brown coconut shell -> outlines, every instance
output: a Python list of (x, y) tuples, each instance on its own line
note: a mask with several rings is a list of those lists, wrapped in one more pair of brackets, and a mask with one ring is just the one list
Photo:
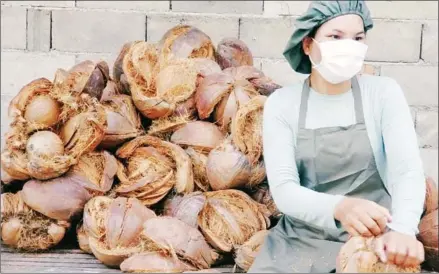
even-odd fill
[(122, 93), (116, 83), (112, 80), (108, 80), (107, 84), (102, 93), (102, 95), (100, 101), (100, 102), (104, 102), (109, 100), (114, 96), (122, 94)]
[[(138, 148), (146, 147), (150, 146), (158, 150), (162, 154), (170, 158), (175, 165), (175, 175), (173, 170), (171, 176), (175, 182), (174, 188), (177, 193), (191, 193), (194, 188), (194, 182), (191, 161), (189, 157), (183, 149), (179, 146), (169, 142), (163, 141), (155, 137), (146, 135), (137, 138), (125, 144), (116, 152), (116, 156), (127, 161)], [(152, 180), (150, 179), (140, 181), (130, 181), (130, 184), (147, 182)], [(126, 179), (120, 176), (118, 171), (118, 177), (122, 182)], [(164, 164), (164, 161), (160, 162)]]
[(14, 194), (10, 193), (3, 193), (1, 196), (1, 235), (3, 244), (4, 244), (16, 249), (33, 252), (36, 251), (46, 250), (55, 246), (62, 240), (65, 234), (66, 230), (70, 225), (70, 223), (54, 220), (33, 210), (26, 205), (21, 197), (21, 191)]
[(425, 260), (426, 264), (436, 271), (439, 270), (439, 249), (438, 236), (439, 232), (438, 225), (438, 208), (423, 217), (420, 222), (419, 227), (419, 232), (418, 239), (423, 243), (425, 252)]
[(160, 246), (165, 247), (172, 250), (185, 261), (199, 269), (205, 269), (210, 267), (218, 257), (217, 253), (211, 249), (205, 240), (201, 232), (182, 221), (171, 217), (160, 217), (147, 220), (144, 225), (143, 235), (151, 240)]
[(124, 73), (123, 67), (123, 63), (125, 55), (127, 54), (130, 48), (135, 42), (140, 42), (138, 41), (131, 41), (133, 42), (128, 42), (123, 45), (114, 63), (113, 68), (113, 78), (118, 88), (121, 92), (126, 94), (130, 94), (129, 85), (126, 81), (126, 77)]
[(203, 207), (206, 200), (206, 197), (200, 192), (195, 192), (182, 196), (176, 196), (170, 199), (165, 202), (164, 211), (164, 215), (167, 216), (176, 218), (184, 222), (192, 227), (197, 228), (198, 224), (197, 222), (199, 213)]
[(379, 258), (375, 253), (373, 249), (375, 238), (352, 237), (348, 241), (341, 249), (337, 258), (337, 273), (419, 273), (421, 269), (420, 266), (412, 267), (401, 267), (393, 264), (381, 262)]
[(256, 233), (247, 241), (242, 245), (237, 248), (235, 252), (235, 262), (240, 268), (246, 272), (248, 272), (260, 250), (265, 240), (265, 239), (269, 232), (268, 230), (263, 230)]
[(438, 191), (437, 185), (431, 177), (427, 177), (426, 180), (426, 194), (424, 206), (425, 214), (429, 214), (431, 212), (438, 209), (439, 206)]
[(175, 58), (206, 58), (214, 60), (214, 54), (215, 50), (212, 42), (209, 36), (197, 28), (187, 25), (179, 25), (170, 29), (164, 34), (159, 43), (160, 59), (161, 62), (165, 62), (170, 59)]
[(252, 174), (252, 168), (247, 157), (234, 146), (228, 138), (222, 144), (209, 153), (206, 165), (206, 173), (212, 190), (220, 190), (244, 187), (249, 185), (249, 181)]
[(217, 126), (211, 123), (203, 121), (194, 121), (186, 124), (174, 132), (171, 137), (171, 142), (183, 146), (193, 147), (199, 151), (203, 151), (208, 152), (216, 147), (224, 140), (225, 136), (219, 129)]
[(269, 225), (261, 209), (262, 207), (255, 202), (246, 194), (237, 190), (225, 190), (221, 191), (208, 192), (204, 194), (207, 198), (205, 204), (198, 217), (198, 224), (207, 241), (217, 250), (221, 252), (230, 252), (235, 248), (243, 244), (253, 236), (256, 232), (267, 229)]
[(108, 99), (103, 103), (106, 113), (107, 125), (104, 138), (100, 144), (101, 147), (106, 148), (114, 148), (130, 139), (137, 137), (144, 133), (139, 114), (138, 114), (130, 96), (126, 95), (115, 95)]
[(274, 201), (270, 192), (269, 187), (267, 184), (260, 184), (251, 190), (251, 192), (250, 196), (257, 202), (266, 206), (268, 209), (270, 213), (270, 217), (279, 218), (282, 214), (278, 209)]
[(217, 49), (216, 55), (216, 59), (223, 70), (230, 67), (249, 66), (253, 66), (253, 58), (252, 54), (250, 50), (244, 42), (236, 38), (225, 38), (219, 42)]

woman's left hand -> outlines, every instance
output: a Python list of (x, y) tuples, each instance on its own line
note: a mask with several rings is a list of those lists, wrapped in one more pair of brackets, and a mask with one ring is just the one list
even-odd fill
[(417, 240), (415, 236), (413, 236), (393, 231), (391, 231), (386, 233), (380, 237), (376, 239), (375, 246), (375, 251), (380, 258), (382, 262), (386, 262), (401, 266), (407, 267), (412, 266), (417, 266), (424, 261), (424, 248), (422, 243)]

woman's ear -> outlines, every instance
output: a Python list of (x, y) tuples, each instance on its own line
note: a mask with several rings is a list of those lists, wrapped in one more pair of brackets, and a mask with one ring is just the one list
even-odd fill
[(303, 51), (306, 55), (310, 55), (311, 49), (312, 38), (308, 37), (305, 37), (303, 40), (302, 44), (303, 50)]

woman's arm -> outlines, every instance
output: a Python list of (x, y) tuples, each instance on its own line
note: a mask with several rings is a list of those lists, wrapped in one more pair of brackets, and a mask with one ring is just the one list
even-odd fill
[(413, 235), (418, 234), (418, 226), (423, 210), (426, 189), (425, 184), (425, 179), (417, 138), (409, 108), (401, 88), (396, 81), (391, 78), (388, 87), (382, 94), (382, 110), (381, 123), (385, 154), (387, 162), (387, 183), (390, 188), (390, 193), (392, 197), (392, 222), (388, 226), (393, 230), (403, 233)]
[(295, 144), (292, 123), (288, 121), (287, 115), (284, 111), (285, 99), (277, 92), (271, 95), (266, 102), (264, 109), (263, 124), (263, 136), (264, 158), (269, 185), (275, 203), (280, 211), (285, 214), (323, 228), (336, 228), (334, 217), (334, 209), (337, 204), (344, 197), (321, 193), (300, 186), (300, 181), (295, 160)]

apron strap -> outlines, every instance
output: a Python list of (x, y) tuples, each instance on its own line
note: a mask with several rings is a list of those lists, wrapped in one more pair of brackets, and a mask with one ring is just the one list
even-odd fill
[[(364, 116), (362, 100), (361, 91), (358, 81), (356, 76), (351, 79), (352, 87), (352, 91), (354, 100), (354, 104), (356, 119), (356, 124), (364, 124)], [(308, 106), (308, 101), (310, 92), (309, 77), (307, 77), (304, 82), (302, 89), (301, 101), (299, 113), (299, 129), (305, 129), (306, 118)]]

